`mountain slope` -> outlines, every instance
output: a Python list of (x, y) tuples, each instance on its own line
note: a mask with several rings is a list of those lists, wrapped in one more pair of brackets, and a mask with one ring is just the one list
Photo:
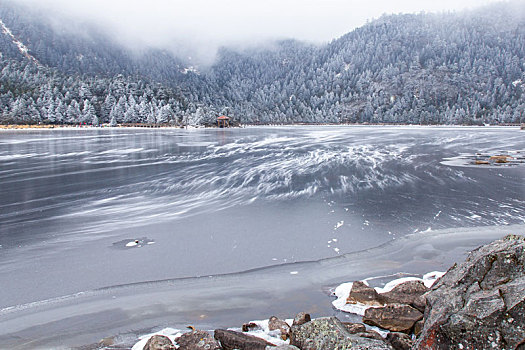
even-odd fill
[[(201, 123), (212, 122), (220, 112), (250, 123), (336, 122), (466, 124), (525, 122), (525, 17), (517, 2), (496, 4), (474, 11), (459, 13), (384, 16), (326, 45), (315, 46), (290, 40), (276, 43), (272, 48), (244, 50), (221, 49), (214, 64), (209, 67), (200, 67), (201, 74), (188, 70), (189, 63), (165, 51), (150, 49), (137, 53), (115, 42), (95, 28), (84, 28), (83, 34), (59, 33), (44, 19), (13, 6), (0, 7), (0, 18), (17, 40), (28, 47), (28, 53), (44, 65), (56, 69), (61, 78), (84, 81), (91, 79), (118, 79), (120, 74), (143, 84), (162, 83), (174, 97), (154, 101), (156, 113), (168, 104), (174, 120), (186, 119)], [(134, 90), (132, 99), (113, 90), (106, 84), (109, 90), (97, 89), (96, 99), (89, 98), (101, 122), (110, 122), (109, 113), (100, 113), (114, 108), (123, 96), (119, 109), (125, 109), (114, 121), (122, 123), (131, 119), (122, 117), (128, 108), (134, 113), (134, 102), (142, 92)], [(42, 88), (29, 96), (11, 88), (8, 71), (1, 76), (2, 110), (3, 120), (16, 121), (12, 104), (22, 97), (40, 111), (39, 121), (50, 121), (42, 105)], [(9, 60), (27, 61), (8, 34), (0, 36), (0, 50), (3, 54), (2, 68), (17, 69)], [(76, 98), (61, 96), (53, 90), (44, 92), (55, 101), (65, 98), (62, 104), (76, 103), (82, 106), (86, 100), (82, 94), (70, 93)], [(130, 120), (145, 122), (144, 114)]]

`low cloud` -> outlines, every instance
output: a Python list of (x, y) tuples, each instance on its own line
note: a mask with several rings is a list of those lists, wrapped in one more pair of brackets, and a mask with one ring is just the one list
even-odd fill
[(187, 47), (197, 55), (213, 53), (221, 45), (253, 45), (270, 40), (290, 38), (318, 43), (327, 42), (342, 35), (363, 24), (368, 20), (384, 14), (430, 11), (459, 10), (492, 2), (491, 0), (404, 0), (400, 1), (370, 0), (230, 0), (194, 0), (188, 1), (172, 0), (9, 0), (13, 2), (29, 4), (48, 14), (59, 18), (65, 16), (73, 19), (98, 25), (113, 33), (117, 39), (126, 44), (140, 46), (145, 45), (164, 48)]

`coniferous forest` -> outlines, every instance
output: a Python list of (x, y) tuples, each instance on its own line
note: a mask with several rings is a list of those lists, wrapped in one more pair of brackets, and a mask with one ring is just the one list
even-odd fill
[(467, 12), (384, 16), (324, 45), (315, 45), (292, 40), (280, 41), (259, 49), (241, 49), (221, 48), (212, 64), (196, 66), (173, 50), (149, 49), (133, 50), (119, 43), (100, 29), (80, 24), (57, 24), (44, 16), (14, 3), (0, 1), (0, 124), (98, 124), (102, 123), (212, 124), (218, 115), (225, 114), (242, 123), (384, 123), (481, 125), (525, 122), (525, 17), (522, 11), (516, 11), (517, 3), (500, 3)]

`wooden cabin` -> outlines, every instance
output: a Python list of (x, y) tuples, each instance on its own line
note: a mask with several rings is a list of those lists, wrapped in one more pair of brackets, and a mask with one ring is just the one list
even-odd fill
[(217, 118), (218, 127), (221, 128), (226, 128), (230, 126), (230, 118), (226, 116), (221, 116)]

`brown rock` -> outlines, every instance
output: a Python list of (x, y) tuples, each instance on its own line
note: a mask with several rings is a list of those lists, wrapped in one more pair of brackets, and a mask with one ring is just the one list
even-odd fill
[(349, 296), (347, 299), (347, 304), (352, 304), (361, 303), (366, 305), (375, 306), (383, 306), (386, 302), (385, 298), (382, 297), (375, 289), (368, 286), (361, 281), (353, 282), (353, 284)]
[(301, 312), (295, 316), (293, 323), (293, 326), (297, 326), (302, 325), (306, 323), (311, 321), (311, 317), (310, 314), (303, 312)]
[(169, 338), (165, 336), (159, 335), (153, 335), (148, 341), (144, 347), (143, 350), (172, 350), (176, 349), (175, 346)]
[(115, 341), (113, 337), (108, 337), (110, 338), (105, 338), (101, 340), (100, 341), (98, 344), (99, 347), (109, 347), (115, 345)]
[(347, 323), (343, 322), (343, 324), (350, 334), (355, 334), (359, 333), (366, 332), (366, 327), (364, 324), (358, 323)]
[(416, 337), (418, 337), (421, 333), (423, 329), (424, 325), (424, 320), (419, 320), (421, 321), (416, 322), (414, 326), (413, 332)]
[(202, 331), (193, 331), (195, 332), (186, 333), (179, 337), (174, 340), (179, 346), (179, 350), (199, 350), (203, 349), (210, 350), (217, 350), (221, 349), (219, 344), (208, 332)]
[(246, 323), (242, 325), (242, 331), (244, 332), (248, 332), (252, 330), (255, 330), (260, 328), (257, 324), (250, 322), (251, 323)]
[(509, 159), (511, 159), (513, 158), (508, 155), (498, 155), (494, 156), (491, 156), (489, 159), (489, 161), (493, 161), (497, 163), (508, 163)]
[(269, 320), (269, 330), (271, 331), (276, 330), (280, 330), (281, 334), (281, 338), (284, 340), (288, 339), (290, 335), (290, 327), (285, 321), (281, 320), (275, 316), (271, 316)]
[(275, 345), (264, 340), (250, 335), (238, 332), (227, 330), (217, 329), (219, 330), (215, 330), (214, 335), (215, 339), (219, 341), (221, 345), (224, 350), (231, 350), (235, 349), (244, 350), (265, 350), (267, 346), (275, 346)]
[(392, 304), (384, 307), (367, 309), (363, 318), (363, 323), (373, 326), (377, 326), (381, 328), (396, 332), (405, 332), (407, 333), (411, 330), (415, 323), (423, 318), (423, 314), (416, 309), (408, 305), (398, 304)]
[(389, 304), (404, 304), (411, 305), (415, 307), (417, 305), (421, 307), (421, 304), (423, 304), (423, 312), (424, 308), (425, 302), (420, 299), (429, 289), (425, 286), (423, 282), (419, 281), (408, 281), (398, 285), (389, 292), (380, 294), (385, 298)]
[(411, 337), (404, 333), (394, 332), (388, 334), (386, 339), (395, 350), (409, 350), (412, 348), (413, 342), (411, 338)]

